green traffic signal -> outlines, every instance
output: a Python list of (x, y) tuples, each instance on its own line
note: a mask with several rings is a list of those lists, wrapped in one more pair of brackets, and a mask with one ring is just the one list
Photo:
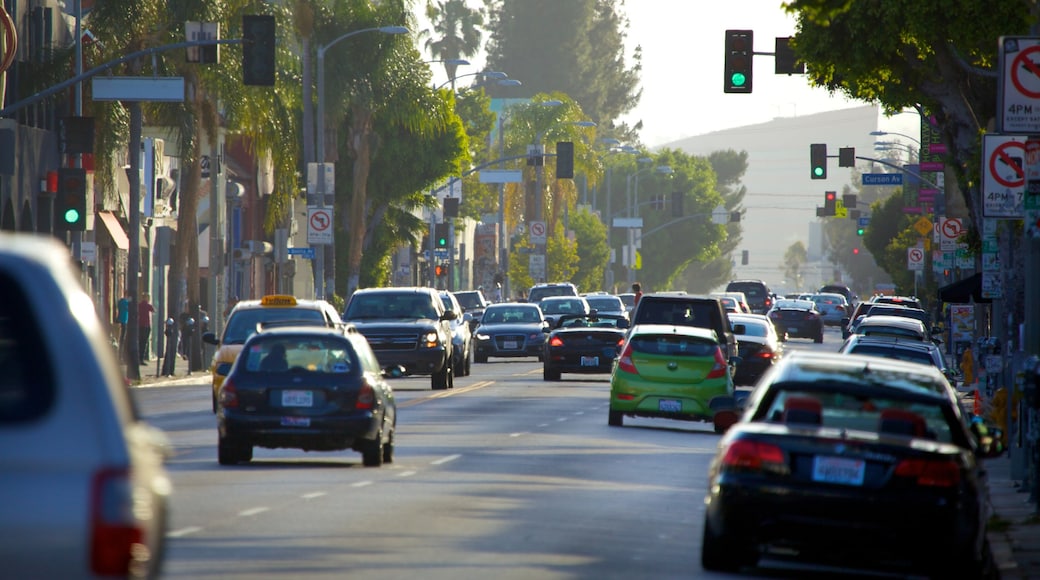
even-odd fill
[(445, 247), (447, 244), (447, 239), (442, 237), (437, 239), (437, 246), (440, 247)]
[(824, 170), (821, 166), (817, 166), (813, 168), (813, 174), (818, 177), (822, 177), (824, 174)]
[(77, 209), (71, 208), (66, 210), (63, 216), (64, 222), (67, 224), (75, 224), (79, 222), (80, 218), (80, 213)]
[(863, 236), (865, 232), (865, 229), (861, 227), (857, 228), (857, 235), (859, 236)]
[(734, 73), (731, 77), (731, 85), (734, 87), (743, 87), (746, 82), (746, 76), (742, 73)]

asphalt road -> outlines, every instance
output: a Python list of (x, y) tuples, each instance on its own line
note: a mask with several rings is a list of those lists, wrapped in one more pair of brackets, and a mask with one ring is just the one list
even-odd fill
[[(216, 433), (207, 383), (134, 390), (146, 419), (166, 432), (176, 450), (168, 465), (175, 485), (164, 577), (217, 578), (562, 578), (727, 578), (702, 571), (699, 561), (707, 465), (719, 440), (709, 424), (626, 418), (624, 428), (607, 427), (607, 376), (565, 375), (563, 382), (543, 382), (540, 364), (534, 358), (475, 365), (472, 376), (456, 380), (453, 391), (430, 391), (428, 378), (406, 378), (393, 381), (400, 410), (395, 461), (380, 468), (363, 468), (358, 452), (325, 453), (256, 449), (252, 464), (223, 468), (216, 462)], [(827, 577), (832, 571), (752, 570), (755, 577)], [(789, 348), (837, 349), (841, 335), (829, 330), (824, 345), (792, 340)]]

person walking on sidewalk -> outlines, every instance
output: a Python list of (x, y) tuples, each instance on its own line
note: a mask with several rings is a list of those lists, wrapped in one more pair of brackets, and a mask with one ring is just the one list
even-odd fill
[(632, 284), (631, 289), (634, 294), (633, 307), (637, 306), (643, 294), (640, 283), (637, 282)]
[(152, 324), (152, 315), (156, 310), (150, 302), (150, 294), (144, 292), (138, 305), (138, 351), (140, 359), (139, 363), (144, 366), (147, 362), (148, 356), (148, 349)]
[(117, 302), (117, 313), (116, 322), (118, 326), (119, 358), (121, 362), (126, 360), (126, 346), (127, 326), (129, 319), (129, 314), (131, 299), (129, 292), (124, 292), (123, 297)]

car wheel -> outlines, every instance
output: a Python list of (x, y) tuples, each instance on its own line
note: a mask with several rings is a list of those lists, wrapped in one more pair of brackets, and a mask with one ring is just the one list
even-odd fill
[(476, 363), (480, 364), (484, 364), (488, 362), (488, 356), (484, 355), (475, 355), (474, 359)]
[(468, 350), (468, 354), (465, 361), (465, 376), (470, 376), (472, 371), (472, 366), (474, 359), (474, 353), (473, 348), (471, 344)]
[(218, 436), (218, 463), (221, 465), (234, 465), (243, 462), (249, 462), (252, 458), (252, 446), (247, 444), (234, 441), (227, 438)]
[(369, 441), (365, 441), (362, 447), (362, 459), (364, 467), (379, 467), (383, 465), (385, 448), (383, 441), (383, 435), (380, 431), (374, 440)]
[(814, 342), (818, 344), (823, 343), (824, 339), (824, 332), (822, 328), (821, 328), (819, 332), (814, 338)]
[(392, 463), (394, 456), (394, 432), (395, 431), (391, 430), (390, 435), (387, 441), (383, 446), (382, 454), (384, 463)]
[(561, 371), (554, 369), (547, 365), (543, 365), (543, 381), (559, 381), (561, 378)]
[(463, 362), (460, 357), (459, 359), (453, 359), (452, 364), (453, 376), (457, 377), (464, 376), (464, 367)]
[(741, 550), (733, 540), (715, 532), (711, 527), (709, 518), (705, 516), (704, 529), (702, 536), (701, 565), (704, 570), (722, 572), (736, 572), (744, 565), (751, 565), (755, 562), (745, 561), (746, 555), (742, 559)]
[(211, 394), (212, 400), (212, 411), (214, 414), (217, 413), (218, 408), (216, 395), (217, 394), (213, 393)]
[(451, 379), (452, 371), (450, 365), (446, 363), (441, 370), (436, 372), (431, 375), (431, 388), (434, 390), (444, 390), (449, 388), (449, 382)]
[(610, 426), (619, 427), (623, 426), (623, 413), (611, 410), (608, 413), (608, 425)]

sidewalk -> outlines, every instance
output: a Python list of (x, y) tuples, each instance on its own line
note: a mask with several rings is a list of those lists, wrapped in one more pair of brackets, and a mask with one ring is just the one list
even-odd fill
[(1015, 580), (1040, 579), (1040, 519), (1035, 502), (1029, 502), (1029, 493), (1020, 491), (1016, 484), (1020, 483), (1010, 479), (1011, 461), (1006, 453), (1000, 457), (983, 460), (988, 473), (990, 500), (992, 511), (988, 534), (1000, 580)]
[(172, 376), (164, 376), (157, 374), (157, 368), (161, 368), (161, 362), (157, 365), (156, 360), (152, 359), (145, 365), (140, 365), (140, 380), (128, 380), (127, 384), (132, 387), (143, 387), (173, 385), (197, 381), (210, 382), (210, 374), (208, 366), (203, 370), (189, 373), (187, 361), (178, 358)]

